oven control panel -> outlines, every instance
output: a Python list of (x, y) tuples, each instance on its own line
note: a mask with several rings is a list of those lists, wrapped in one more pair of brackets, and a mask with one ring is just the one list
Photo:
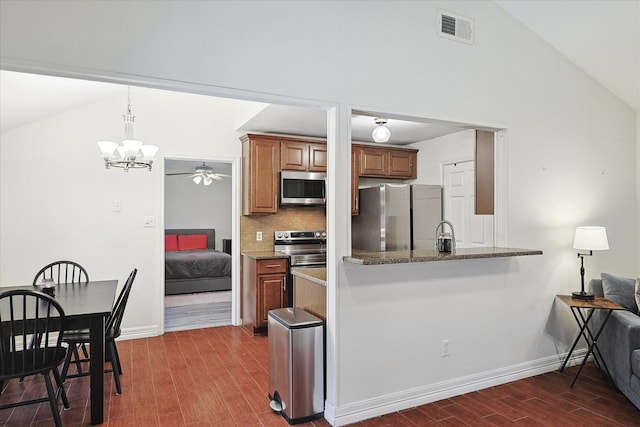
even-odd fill
[(275, 242), (284, 241), (294, 242), (297, 241), (306, 241), (310, 240), (325, 241), (327, 235), (324, 230), (320, 231), (293, 231), (290, 230), (286, 231), (274, 231)]

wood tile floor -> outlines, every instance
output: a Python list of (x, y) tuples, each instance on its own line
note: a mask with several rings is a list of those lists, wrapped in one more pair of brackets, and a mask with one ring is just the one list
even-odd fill
[[(130, 426), (135, 427), (158, 426), (229, 426), (256, 427), (289, 426), (282, 417), (270, 411), (266, 394), (268, 388), (267, 353), (267, 337), (254, 337), (242, 328), (229, 326), (168, 333), (161, 337), (118, 342), (123, 365), (123, 394), (116, 397), (111, 374), (106, 374), (107, 394), (105, 398), (105, 427)], [(595, 366), (588, 364), (572, 390), (569, 386), (569, 374), (553, 372), (360, 422), (356, 426), (378, 427), (429, 426), (640, 426), (640, 412), (620, 393), (605, 381)], [(72, 409), (61, 412), (64, 426), (89, 426), (88, 391), (88, 377), (67, 380), (66, 386)], [(47, 403), (0, 411), (0, 426), (52, 426), (52, 419)], [(19, 384), (15, 381), (6, 382), (0, 403), (25, 393), (31, 396), (45, 395), (43, 382), (39, 378)], [(323, 419), (300, 425), (306, 427), (329, 426)]]

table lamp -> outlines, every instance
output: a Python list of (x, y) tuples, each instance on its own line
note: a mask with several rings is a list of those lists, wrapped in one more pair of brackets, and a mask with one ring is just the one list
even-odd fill
[(572, 293), (572, 297), (577, 299), (588, 300), (594, 299), (594, 295), (590, 293), (585, 292), (585, 281), (584, 256), (593, 256), (593, 250), (608, 250), (609, 248), (606, 231), (605, 227), (591, 226), (584, 226), (582, 227), (577, 227), (576, 229), (573, 247), (579, 251), (589, 251), (589, 253), (584, 253), (578, 252), (577, 255), (581, 262), (580, 274), (581, 276), (581, 291)]

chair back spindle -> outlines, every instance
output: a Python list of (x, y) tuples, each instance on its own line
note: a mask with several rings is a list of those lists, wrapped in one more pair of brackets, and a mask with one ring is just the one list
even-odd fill
[(89, 279), (87, 271), (79, 264), (75, 262), (67, 260), (60, 260), (49, 264), (40, 269), (34, 278), (33, 282), (33, 286), (37, 286), (45, 279), (52, 279), (57, 284), (74, 284), (87, 283)]

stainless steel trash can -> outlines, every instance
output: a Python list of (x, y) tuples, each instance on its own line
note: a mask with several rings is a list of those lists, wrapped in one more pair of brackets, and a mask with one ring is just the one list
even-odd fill
[(290, 308), (271, 309), (268, 314), (269, 378), (269, 395), (272, 410), (280, 413), (290, 424), (305, 422), (322, 416), (324, 408), (324, 327), (322, 320), (300, 308)]

